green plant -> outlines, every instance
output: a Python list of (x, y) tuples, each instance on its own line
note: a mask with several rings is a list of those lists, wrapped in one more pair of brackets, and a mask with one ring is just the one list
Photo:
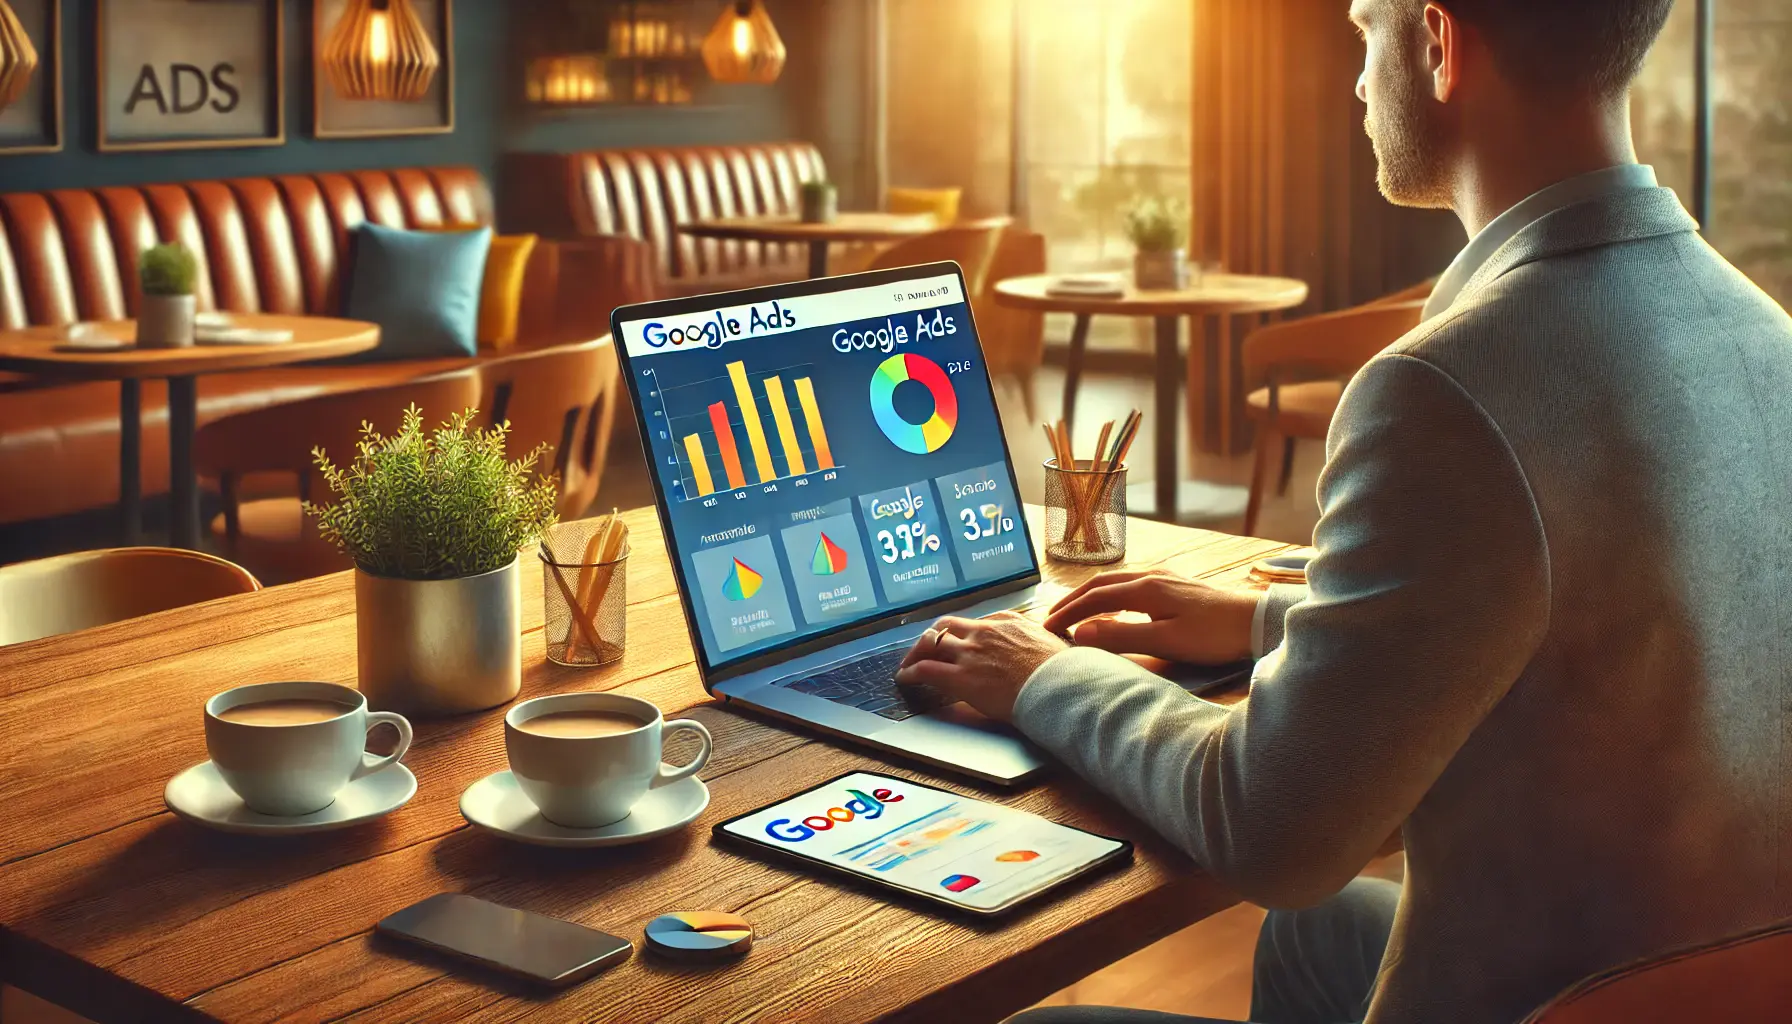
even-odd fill
[(452, 579), (489, 572), (509, 564), (524, 545), (539, 538), (556, 520), (557, 476), (536, 476), (534, 467), (551, 446), (543, 444), (519, 460), (506, 461), (507, 424), (484, 430), (469, 427), (476, 409), (454, 416), (431, 434), (424, 432), (421, 411), (414, 405), (406, 410), (399, 432), (388, 439), (364, 422), (355, 460), (346, 469), (335, 466), (320, 447), (312, 453), (320, 472), (340, 500), (331, 505), (304, 504), (306, 513), (316, 518), (321, 535), (347, 553), (362, 570), (375, 575), (416, 580)]
[(1138, 250), (1144, 252), (1166, 252), (1184, 248), (1187, 235), (1187, 213), (1185, 204), (1156, 197), (1146, 197), (1138, 201), (1126, 212), (1124, 224), (1126, 235)]
[(197, 260), (193, 253), (179, 242), (170, 242), (145, 249), (140, 256), (139, 269), (142, 294), (160, 296), (183, 296), (194, 294), (198, 269)]
[(806, 196), (824, 196), (834, 191), (835, 187), (831, 182), (820, 179), (804, 181), (801, 186), (802, 193)]

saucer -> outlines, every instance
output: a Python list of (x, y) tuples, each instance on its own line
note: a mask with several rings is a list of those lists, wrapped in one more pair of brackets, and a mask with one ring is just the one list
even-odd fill
[(626, 845), (659, 837), (689, 825), (706, 809), (711, 795), (703, 782), (694, 776), (648, 791), (623, 820), (599, 828), (577, 829), (564, 827), (546, 820), (521, 789), (511, 772), (505, 769), (477, 781), (464, 792), (460, 802), (461, 814), (474, 826), (500, 836), (525, 843), (555, 847), (580, 848)]
[[(346, 784), (330, 806), (308, 814), (293, 816), (266, 815), (250, 809), (225, 782), (213, 763), (208, 760), (175, 776), (164, 789), (165, 804), (177, 816), (203, 826), (230, 833), (265, 835), (296, 835), (344, 828), (384, 816), (408, 802), (417, 791), (417, 780), (406, 766), (398, 762)], [(378, 755), (367, 753), (364, 764), (380, 759)]]

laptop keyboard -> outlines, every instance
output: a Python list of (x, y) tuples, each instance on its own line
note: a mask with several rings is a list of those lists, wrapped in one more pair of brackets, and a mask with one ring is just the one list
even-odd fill
[(797, 692), (809, 694), (898, 721), (941, 708), (946, 702), (936, 691), (924, 686), (900, 687), (893, 675), (910, 648), (907, 644), (871, 653), (862, 658), (829, 667), (812, 676), (781, 681), (775, 685)]

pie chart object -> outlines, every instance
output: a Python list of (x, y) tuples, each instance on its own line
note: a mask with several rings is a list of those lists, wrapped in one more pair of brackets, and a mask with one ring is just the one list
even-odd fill
[(647, 948), (658, 954), (684, 961), (711, 961), (727, 959), (744, 954), (752, 946), (753, 934), (751, 925), (742, 917), (731, 913), (711, 911), (693, 911), (668, 914), (650, 921), (644, 930)]
[[(899, 353), (889, 357), (879, 365), (870, 381), (870, 402), (875, 419), (882, 432), (896, 447), (910, 453), (924, 455), (938, 450), (949, 440), (955, 429), (958, 417), (956, 394), (945, 371), (934, 361), (913, 353)], [(895, 407), (894, 398), (898, 384), (912, 380), (926, 387), (932, 396), (934, 407), (931, 417), (922, 423), (913, 423), (903, 417)]]

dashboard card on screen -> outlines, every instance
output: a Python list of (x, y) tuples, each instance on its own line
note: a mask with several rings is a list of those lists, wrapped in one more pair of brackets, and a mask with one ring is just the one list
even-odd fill
[(1127, 849), (1124, 842), (1075, 829), (1005, 806), (978, 800), (893, 777), (860, 772), (849, 775), (719, 826), (726, 833), (761, 846), (974, 910), (991, 912), (1032, 896)]
[[(665, 518), (706, 668), (720, 668), (836, 630), (1038, 573), (981, 352), (958, 274), (948, 272), (733, 305), (670, 314), (620, 312), (617, 329), (665, 509)], [(715, 301), (739, 303), (739, 293)]]

